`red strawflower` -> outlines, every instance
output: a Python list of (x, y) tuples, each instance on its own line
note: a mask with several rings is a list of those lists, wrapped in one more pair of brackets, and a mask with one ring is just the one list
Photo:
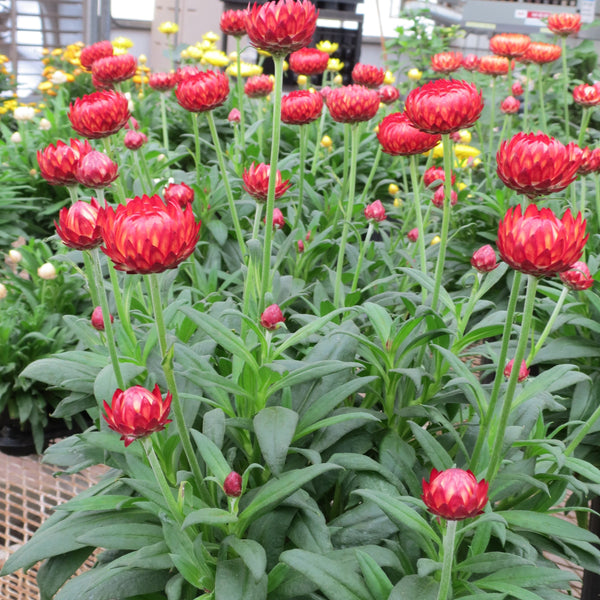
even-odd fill
[(51, 144), (44, 149), (37, 152), (37, 159), (42, 177), (52, 185), (72, 185), (77, 183), (76, 174), (77, 165), (82, 157), (93, 150), (87, 140), (70, 139), (70, 145), (58, 140), (55, 146)]
[(98, 189), (106, 187), (118, 177), (118, 166), (109, 156), (102, 152), (93, 150), (80, 159), (76, 172), (76, 177), (78, 182), (83, 185), (90, 188)]
[(376, 88), (383, 84), (385, 77), (385, 69), (371, 65), (359, 63), (356, 63), (351, 74), (352, 80), (355, 84), (370, 88)]
[(484, 479), (478, 482), (471, 471), (455, 468), (439, 471), (433, 468), (430, 475), (429, 482), (422, 481), (423, 489), (422, 500), (432, 513), (448, 520), (461, 520), (481, 514), (488, 500), (488, 484)]
[(138, 131), (132, 130), (128, 130), (124, 137), (124, 146), (130, 150), (137, 150), (143, 146), (148, 140), (147, 136), (143, 133)]
[(109, 40), (104, 40), (85, 47), (81, 51), (79, 58), (81, 66), (87, 71), (91, 71), (93, 63), (99, 59), (111, 56), (114, 54), (114, 49), (112, 44)]
[[(245, 169), (242, 176), (244, 189), (256, 200), (263, 203), (267, 200), (270, 171), (270, 165), (263, 163), (256, 164), (253, 162), (249, 169)], [(278, 169), (276, 172), (275, 195), (275, 199), (282, 197), (289, 188), (291, 184), (289, 180), (282, 181), (281, 173)]]
[(441, 141), (441, 135), (427, 133), (415, 128), (405, 113), (398, 112), (386, 116), (379, 125), (377, 136), (384, 152), (391, 155), (407, 155), (420, 154), (432, 149)]
[(200, 223), (196, 223), (193, 211), (182, 209), (176, 202), (169, 202), (166, 206), (158, 194), (151, 197), (144, 196), (128, 200), (127, 204), (117, 206), (116, 211), (111, 207), (105, 207), (100, 214), (100, 222), (104, 244), (101, 249), (113, 262), (117, 270), (133, 273), (157, 273), (174, 268), (191, 255), (196, 245), (199, 235)]
[(531, 62), (537, 64), (544, 64), (552, 62), (560, 58), (562, 53), (562, 49), (559, 45), (542, 42), (532, 42), (525, 53), (522, 58), (524, 62)]
[(260, 319), (260, 324), (265, 328), (272, 331), (278, 328), (279, 324), (285, 321), (283, 314), (280, 308), (277, 304), (273, 304), (264, 309)]
[[(104, 331), (105, 327), (102, 310), (101, 306), (97, 306), (93, 311), (91, 318), (91, 323), (94, 328), (99, 331)], [(113, 315), (109, 315), (110, 321), (112, 323), (115, 321)]]
[(110, 90), (106, 90), (93, 93), (76, 99), (69, 107), (68, 117), (74, 130), (82, 136), (92, 139), (107, 137), (119, 131), (127, 122), (130, 117), (127, 98), (121, 93)]
[(573, 90), (573, 96), (574, 102), (583, 106), (595, 106), (600, 104), (600, 89), (595, 85), (589, 85), (584, 83), (575, 87)]
[(519, 96), (523, 95), (524, 92), (521, 81), (515, 81), (512, 85), (511, 91), (513, 96)]
[[(530, 372), (526, 364), (525, 360), (523, 360), (519, 369), (517, 381), (520, 383), (524, 381), (528, 377)], [(511, 359), (507, 364), (504, 370), (504, 376), (509, 378), (512, 372), (513, 367), (514, 363), (514, 359)]]
[(176, 85), (187, 79), (193, 77), (197, 75), (202, 72), (195, 66), (193, 65), (186, 65), (181, 67), (176, 70), (175, 75)]
[(476, 54), (466, 54), (462, 59), (461, 65), (465, 70), (470, 71), (476, 71), (479, 65), (480, 59)]
[(459, 52), (444, 52), (435, 54), (431, 58), (431, 67), (433, 71), (440, 73), (449, 74), (459, 69), (462, 65), (463, 55)]
[(274, 84), (270, 76), (266, 75), (258, 75), (249, 77), (244, 86), (244, 92), (247, 96), (252, 98), (265, 97), (273, 91)]
[(405, 112), (415, 127), (432, 134), (438, 134), (451, 133), (469, 127), (475, 123), (481, 114), (483, 107), (482, 93), (472, 84), (465, 81), (440, 79), (426, 83), (420, 87), (413, 89), (407, 96), (405, 106)]
[(194, 192), (191, 187), (184, 183), (170, 183), (164, 190), (164, 197), (167, 202), (174, 202), (184, 209), (194, 201)]
[(163, 430), (166, 424), (172, 421), (168, 417), (172, 399), (172, 394), (168, 391), (164, 401), (157, 383), (152, 393), (143, 387), (137, 385), (124, 390), (117, 389), (113, 396), (111, 405), (104, 401), (104, 418), (110, 428), (120, 434), (126, 447), (137, 439), (146, 437), (152, 433)]
[(480, 273), (486, 273), (495, 269), (498, 265), (494, 249), (489, 244), (483, 246), (474, 252), (470, 261), (472, 266)]
[(391, 85), (386, 85), (379, 88), (378, 91), (379, 97), (381, 102), (387, 105), (391, 105), (399, 99), (400, 95), (399, 90), (395, 87)]
[(296, 90), (282, 97), (281, 112), (281, 119), (283, 123), (294, 125), (303, 125), (315, 121), (321, 114), (323, 106), (323, 100), (320, 94), (316, 92), (307, 90)]
[(520, 101), (513, 96), (508, 96), (501, 102), (501, 111), (505, 114), (513, 114), (517, 113), (520, 107)]
[[(432, 203), (437, 207), (441, 209), (443, 208), (445, 196), (445, 189), (443, 185), (440, 185), (435, 191), (432, 198)], [(451, 190), (450, 197), (450, 206), (456, 205), (458, 199), (456, 191)]]
[(540, 132), (528, 134), (521, 132), (502, 143), (496, 155), (497, 167), (497, 174), (506, 186), (531, 198), (542, 195), (546, 195), (563, 190), (575, 179), (582, 160), (582, 153), (580, 148), (572, 142), (565, 146), (559, 141)]
[(240, 111), (236, 108), (232, 108), (227, 118), (230, 123), (240, 123), (241, 119), (241, 115)]
[(502, 259), (514, 269), (524, 273), (538, 276), (553, 275), (566, 270), (581, 257), (586, 242), (588, 238), (585, 234), (586, 222), (579, 212), (575, 220), (568, 208), (560, 221), (549, 208), (538, 209), (536, 205), (530, 204), (523, 215), (520, 204), (508, 210), (504, 218), (499, 225), (497, 246)]
[(508, 73), (509, 63), (509, 58), (492, 55), (486, 55), (481, 58), (478, 69), (480, 73), (493, 76), (505, 75)]
[(220, 30), (226, 35), (231, 35), (235, 37), (243, 37), (246, 33), (246, 24), (248, 17), (248, 9), (243, 9), (241, 10), (228, 10), (223, 12), (220, 19)]
[(185, 109), (192, 112), (204, 112), (212, 110), (225, 102), (229, 93), (229, 79), (225, 74), (209, 70), (185, 77), (180, 81), (175, 89), (176, 98), (179, 104)]
[[(441, 167), (431, 167), (426, 170), (423, 176), (424, 185), (428, 188), (436, 188), (442, 185), (445, 181), (445, 170)], [(454, 186), (456, 179), (454, 172), (451, 177), (451, 184)]]
[(332, 89), (329, 93), (326, 100), (329, 111), (333, 120), (337, 122), (346, 123), (354, 123), (369, 120), (375, 116), (379, 108), (379, 96), (377, 92), (360, 85), (350, 85)]
[(364, 210), (364, 214), (367, 219), (371, 219), (377, 222), (383, 222), (386, 218), (386, 214), (385, 209), (383, 205), (380, 200), (377, 200), (372, 203), (366, 206)]
[(96, 90), (112, 90), (114, 87), (112, 83), (106, 82), (99, 80), (92, 74), (91, 78), (92, 84)]
[(175, 73), (158, 72), (150, 74), (148, 84), (151, 88), (161, 92), (170, 90), (174, 88), (177, 83), (177, 79)]
[(596, 148), (592, 150), (588, 147), (586, 147), (581, 150), (582, 154), (582, 162), (577, 173), (585, 175), (591, 172), (596, 172), (600, 171), (600, 148)]
[(89, 203), (82, 201), (77, 201), (69, 207), (63, 207), (59, 213), (59, 221), (54, 223), (58, 235), (64, 244), (70, 248), (80, 250), (87, 250), (92, 249), (98, 246), (102, 243), (102, 234), (100, 225), (98, 221), (100, 207), (93, 197)]
[(524, 54), (531, 43), (531, 39), (526, 34), (512, 33), (502, 33), (493, 36), (490, 40), (489, 45), (491, 51), (496, 55), (511, 58), (521, 57)]
[(557, 13), (549, 15), (547, 25), (549, 30), (554, 33), (561, 36), (566, 36), (580, 32), (581, 24), (581, 15), (576, 13)]
[(418, 241), (419, 233), (418, 228), (414, 228), (409, 231), (406, 234), (409, 241), (414, 242)]
[(135, 75), (137, 68), (137, 60), (133, 55), (127, 54), (110, 56), (96, 60), (92, 66), (92, 74), (94, 78), (102, 83), (114, 84), (131, 78)]
[(307, 76), (312, 76), (321, 74), (327, 69), (329, 58), (329, 54), (315, 48), (303, 48), (292, 53), (289, 57), (289, 67), (294, 73)]
[(241, 475), (234, 471), (230, 472), (224, 480), (223, 489), (225, 494), (230, 497), (237, 497), (241, 496), (242, 492), (242, 483), (243, 483)]
[(581, 261), (577, 261), (571, 265), (569, 269), (560, 273), (559, 276), (564, 285), (575, 291), (583, 291), (588, 289), (593, 285), (594, 281), (587, 264)]
[(286, 55), (309, 45), (316, 28), (318, 13), (314, 4), (306, 0), (276, 0), (261, 5), (255, 4), (248, 8), (248, 18), (246, 22), (247, 34), (253, 46), (279, 56)]

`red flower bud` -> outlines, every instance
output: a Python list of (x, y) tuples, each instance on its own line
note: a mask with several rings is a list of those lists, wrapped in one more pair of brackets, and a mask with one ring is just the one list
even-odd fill
[(112, 43), (108, 40), (104, 40), (85, 47), (82, 49), (79, 57), (80, 65), (87, 71), (91, 71), (94, 62), (102, 58), (113, 56), (114, 50)]
[(329, 58), (329, 54), (315, 48), (303, 48), (292, 53), (289, 58), (289, 67), (294, 73), (308, 76), (312, 76), (321, 74), (327, 69)]
[(124, 81), (131, 78), (135, 75), (137, 68), (137, 60), (133, 55), (127, 54), (110, 56), (96, 60), (92, 65), (92, 75), (97, 81), (107, 84), (112, 84)]
[(581, 24), (581, 15), (577, 13), (554, 13), (549, 16), (547, 25), (549, 30), (554, 33), (561, 36), (566, 36), (580, 32)]
[(167, 202), (174, 202), (184, 209), (194, 201), (194, 191), (191, 187), (184, 183), (176, 184), (177, 183), (172, 183), (164, 188), (164, 197)]
[(256, 75), (248, 78), (244, 87), (244, 93), (251, 98), (259, 98), (268, 96), (273, 91), (274, 85), (273, 80), (267, 75)]
[(260, 324), (264, 327), (269, 330), (273, 330), (277, 329), (278, 325), (286, 321), (280, 308), (277, 304), (272, 304), (265, 309), (262, 314), (260, 320)]
[(326, 103), (333, 120), (342, 123), (353, 123), (367, 121), (375, 116), (379, 108), (379, 96), (377, 92), (360, 85), (350, 85), (332, 89), (327, 96)]
[(192, 112), (206, 112), (222, 105), (226, 100), (229, 94), (229, 79), (225, 74), (209, 70), (185, 77), (178, 84), (175, 90), (176, 99), (181, 106), (185, 109)]
[[(242, 176), (244, 189), (256, 200), (263, 203), (267, 200), (270, 172), (270, 165), (262, 163), (256, 165), (252, 163), (249, 169), (245, 169)], [(291, 184), (289, 180), (282, 181), (281, 173), (278, 169), (276, 172), (275, 199), (282, 197), (289, 188)]]
[(143, 133), (138, 131), (132, 130), (128, 130), (124, 137), (124, 146), (130, 150), (136, 150), (142, 147), (148, 140), (147, 136)]
[(385, 208), (384, 207), (380, 200), (377, 200), (372, 203), (366, 206), (364, 212), (366, 219), (372, 219), (378, 222), (384, 221), (386, 218)]
[(559, 276), (564, 285), (575, 291), (583, 291), (588, 289), (593, 285), (594, 280), (586, 263), (581, 261), (577, 261), (567, 270), (560, 273)]
[(461, 67), (463, 56), (461, 52), (443, 52), (435, 54), (431, 57), (431, 69), (436, 72), (448, 74), (457, 70)]
[(508, 96), (502, 101), (501, 106), (501, 111), (505, 114), (513, 114), (517, 113), (520, 107), (520, 101), (512, 96)]
[(521, 57), (527, 50), (531, 43), (531, 39), (526, 34), (512, 33), (502, 33), (493, 36), (490, 40), (489, 45), (491, 51), (496, 55), (511, 58)]
[[(432, 198), (432, 202), (435, 206), (439, 208), (443, 208), (445, 195), (445, 187), (442, 185), (437, 188)], [(450, 197), (450, 206), (456, 205), (457, 201), (457, 193), (453, 190), (451, 190)]]
[(484, 245), (473, 253), (471, 260), (471, 264), (475, 269), (481, 273), (486, 273), (492, 271), (498, 266), (494, 249), (489, 245)]
[(360, 63), (356, 63), (351, 74), (352, 80), (355, 84), (370, 88), (377, 88), (383, 84), (385, 77), (385, 69), (370, 65)]
[(230, 472), (224, 480), (223, 489), (226, 495), (230, 497), (237, 497), (241, 496), (242, 492), (242, 479), (241, 475), (234, 471)]
[(305, 246), (303, 240), (298, 240), (297, 243), (298, 252), (302, 254), (305, 250)]
[(323, 106), (323, 101), (321, 94), (307, 90), (296, 90), (282, 97), (281, 112), (281, 119), (283, 123), (295, 125), (303, 125), (315, 121), (321, 114)]
[(93, 197), (90, 204), (83, 201), (77, 201), (69, 207), (63, 207), (59, 214), (59, 221), (54, 223), (58, 235), (67, 247), (80, 250), (87, 250), (92, 249), (98, 246), (102, 243), (102, 237), (101, 228), (99, 222), (99, 205)]
[(441, 141), (441, 135), (426, 133), (416, 128), (404, 113), (397, 112), (386, 116), (381, 122), (377, 133), (377, 137), (381, 145), (384, 152), (391, 155), (400, 155), (404, 156), (416, 154), (421, 154), (435, 147)]
[(177, 83), (177, 81), (175, 73), (169, 73), (159, 72), (150, 74), (148, 84), (151, 88), (156, 90), (160, 92), (167, 91), (173, 89)]
[(479, 65), (480, 59), (476, 54), (468, 54), (463, 57), (461, 64), (463, 68), (468, 71), (476, 71)]
[(409, 241), (414, 242), (418, 241), (419, 233), (418, 228), (413, 228), (406, 234)]
[(230, 112), (228, 116), (228, 121), (232, 123), (239, 123), (241, 120), (241, 115), (240, 111), (236, 108), (233, 108)]
[(235, 37), (240, 37), (246, 34), (246, 22), (248, 18), (248, 12), (246, 8), (241, 10), (228, 10), (223, 12), (220, 19), (220, 30), (226, 35), (231, 35)]
[(391, 105), (399, 99), (400, 95), (399, 90), (395, 87), (391, 85), (386, 85), (379, 88), (378, 92), (380, 101), (387, 105)]
[(524, 91), (522, 85), (520, 81), (515, 81), (512, 85), (511, 91), (513, 96), (519, 96), (523, 95)]
[(77, 139), (71, 139), (69, 145), (59, 140), (55, 146), (51, 144), (42, 151), (37, 151), (37, 158), (40, 169), (40, 173), (45, 180), (52, 185), (72, 185), (77, 183), (76, 172), (79, 162), (83, 156), (92, 151), (92, 148), (87, 140), (82, 141)]
[[(530, 372), (527, 366), (525, 361), (523, 360), (520, 367), (518, 375), (518, 382), (520, 383), (524, 381), (528, 377)], [(509, 378), (512, 372), (513, 367), (514, 363), (514, 359), (511, 359), (507, 364), (504, 370), (504, 376)]]
[[(97, 306), (94, 310), (91, 317), (91, 323), (94, 328), (99, 331), (104, 331), (105, 327), (102, 310), (101, 306)], [(114, 320), (113, 315), (109, 315), (111, 324)]]
[[(425, 187), (430, 188), (436, 188), (442, 185), (445, 181), (445, 170), (441, 167), (431, 167), (423, 174), (423, 180)], [(451, 182), (454, 186), (456, 179), (454, 172), (451, 177)]]
[(93, 150), (80, 159), (76, 173), (77, 181), (83, 185), (90, 188), (98, 189), (106, 187), (118, 177), (118, 165), (102, 152)]

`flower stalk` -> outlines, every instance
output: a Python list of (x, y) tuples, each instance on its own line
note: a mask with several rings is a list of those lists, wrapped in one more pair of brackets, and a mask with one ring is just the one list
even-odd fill
[(438, 590), (437, 600), (452, 600), (453, 595), (452, 586), (452, 569), (455, 550), (455, 540), (458, 521), (454, 520), (448, 520), (446, 530), (443, 539), (443, 558), (441, 578)]

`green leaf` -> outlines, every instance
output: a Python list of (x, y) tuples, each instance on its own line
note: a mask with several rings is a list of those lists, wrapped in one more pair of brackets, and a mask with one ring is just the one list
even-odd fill
[(222, 541), (223, 547), (229, 546), (234, 550), (243, 561), (255, 580), (260, 581), (265, 574), (267, 564), (267, 560), (265, 551), (261, 544), (251, 539), (241, 539), (234, 536), (229, 536)]
[[(106, 401), (110, 404), (110, 401), (118, 387), (117, 381), (112, 364), (108, 363), (97, 375), (94, 382), (94, 395), (99, 402)], [(120, 361), (119, 363), (125, 386), (128, 387), (128, 383), (146, 371), (146, 367), (129, 362)]]
[(470, 557), (455, 566), (456, 570), (479, 574), (488, 573), (494, 573), (501, 569), (509, 568), (526, 565), (533, 565), (532, 561), (526, 559), (517, 555), (500, 552), (489, 552)]
[(329, 600), (373, 600), (361, 578), (349, 567), (341, 563), (321, 555), (297, 549), (283, 552), (280, 557), (281, 561), (301, 573), (316, 584)]
[(228, 229), (225, 223), (218, 219), (210, 219), (206, 221), (206, 225), (212, 235), (220, 246), (224, 246), (228, 236)]
[(393, 322), (387, 310), (383, 307), (377, 304), (370, 302), (365, 302), (362, 306), (362, 308), (366, 313), (383, 347), (390, 339)]
[(449, 454), (433, 436), (426, 430), (412, 421), (408, 421), (411, 430), (417, 441), (422, 448), (434, 467), (439, 471), (445, 470), (453, 467), (453, 461)]
[(136, 502), (141, 499), (123, 495), (111, 495), (107, 494), (86, 498), (82, 498), (76, 497), (55, 507), (55, 510), (68, 511), (89, 511), (118, 510), (124, 508), (129, 508)]
[(223, 482), (232, 470), (227, 461), (224, 457), (219, 448), (206, 436), (195, 429), (190, 429), (202, 458), (206, 464), (208, 471), (218, 480)]
[(37, 582), (40, 593), (40, 600), (52, 600), (55, 594), (62, 586), (77, 570), (87, 559), (93, 551), (94, 547), (86, 547), (46, 560), (39, 568), (37, 576)]
[(393, 585), (383, 570), (371, 556), (363, 551), (357, 550), (356, 553), (357, 559), (368, 589), (373, 598), (388, 598), (393, 587)]
[(298, 489), (316, 477), (331, 470), (340, 468), (336, 465), (325, 463), (313, 465), (307, 467), (286, 472), (277, 479), (272, 479), (260, 488), (249, 503), (239, 515), (239, 523), (238, 530), (241, 534), (248, 526), (252, 522), (276, 506)]
[(218, 561), (216, 570), (215, 593), (215, 598), (222, 598), (228, 600), (264, 600), (267, 596), (267, 576), (265, 575), (258, 580), (254, 578), (249, 570), (241, 559), (234, 559), (225, 561)]
[(380, 421), (381, 418), (373, 414), (363, 411), (358, 410), (354, 411), (349, 411), (326, 418), (316, 422), (300, 431), (298, 431), (294, 437), (294, 441), (298, 440), (315, 431), (320, 431), (326, 428), (343, 422), (357, 419), (361, 419), (367, 421)]
[(423, 577), (416, 575), (408, 575), (400, 580), (392, 590), (387, 600), (436, 600), (439, 586), (438, 582), (431, 577)]
[(522, 588), (517, 585), (503, 581), (495, 581), (487, 585), (481, 585), (483, 587), (507, 594), (512, 598), (515, 598), (519, 600), (544, 600), (543, 597), (531, 591)]
[(297, 413), (281, 406), (263, 408), (254, 418), (253, 423), (258, 442), (265, 461), (275, 476), (280, 474), (285, 464), (289, 447), (293, 439), (298, 421)]
[(125, 550), (136, 550), (162, 540), (163, 536), (161, 526), (148, 523), (121, 523), (113, 525), (109, 524), (94, 528), (88, 528), (76, 536), (76, 541), (85, 545), (108, 549)]
[(507, 568), (498, 569), (492, 574), (477, 580), (477, 585), (481, 587), (495, 589), (498, 591), (503, 591), (493, 586), (498, 583), (510, 582), (511, 585), (527, 588), (544, 587), (561, 587), (568, 588), (570, 581), (578, 580), (578, 577), (571, 572), (567, 570), (556, 568), (542, 567), (534, 565), (530, 566), (518, 566)]
[(237, 521), (236, 515), (222, 509), (212, 507), (195, 510), (188, 515), (183, 522), (182, 527), (184, 529), (192, 525), (200, 524), (207, 525), (217, 525), (235, 522)]

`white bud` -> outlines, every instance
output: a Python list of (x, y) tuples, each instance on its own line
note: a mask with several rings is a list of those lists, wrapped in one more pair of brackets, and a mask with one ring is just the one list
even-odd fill
[(20, 263), (23, 257), (21, 253), (21, 252), (15, 249), (11, 249), (8, 253), (11, 263), (16, 264)]
[(57, 274), (55, 267), (50, 263), (45, 263), (39, 267), (37, 271), (39, 277), (45, 280), (50, 280), (56, 278)]
[(57, 70), (50, 76), (50, 80), (53, 84), (58, 85), (65, 83), (68, 80), (66, 75), (63, 71), (59, 70)]
[(0, 300), (1, 300), (7, 297), (8, 293), (8, 291), (5, 285), (1, 283), (0, 284)]
[(27, 106), (20, 106), (15, 108), (13, 114), (15, 120), (24, 122), (33, 120), (35, 116), (35, 111), (33, 107)]
[(22, 138), (19, 132), (17, 131), (11, 135), (11, 142), (15, 143), (20, 143), (22, 142)]
[(50, 130), (52, 126), (51, 122), (47, 119), (46, 118), (42, 118), (39, 122), (39, 130), (46, 131)]

